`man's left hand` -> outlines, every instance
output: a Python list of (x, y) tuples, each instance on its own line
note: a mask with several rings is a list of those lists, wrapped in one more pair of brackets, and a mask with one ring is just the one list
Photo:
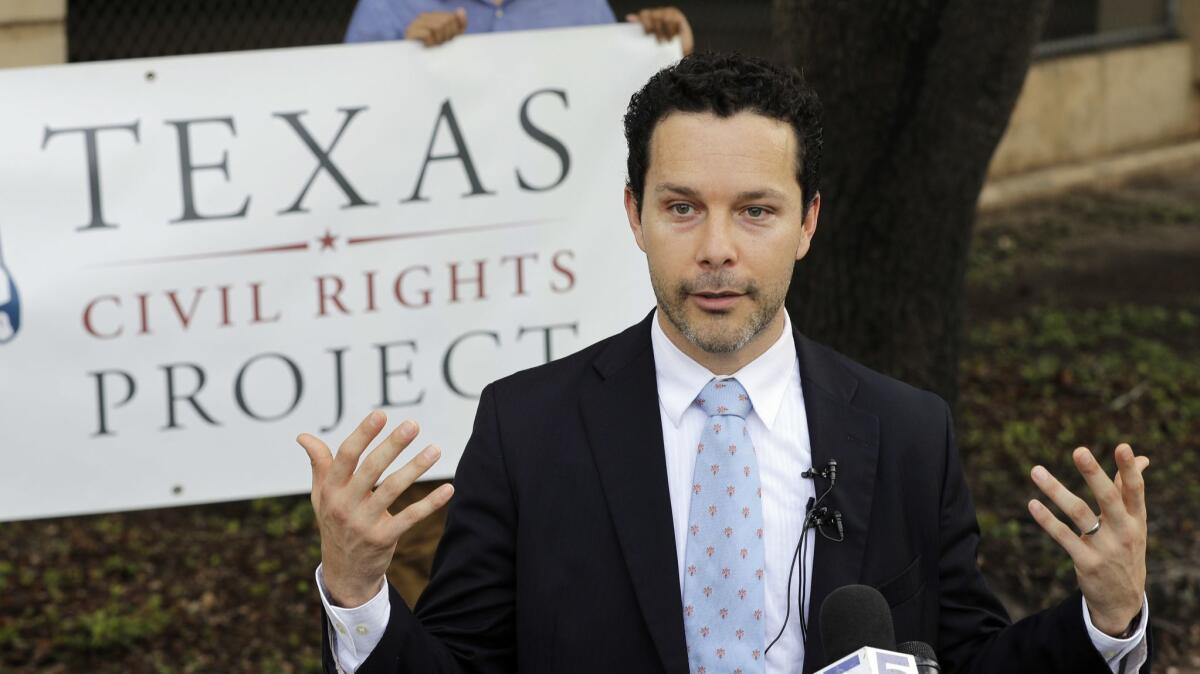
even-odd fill
[(626, 21), (633, 23), (641, 23), (646, 33), (655, 35), (661, 42), (679, 36), (682, 44), (682, 51), (685, 56), (692, 52), (694, 45), (694, 39), (692, 29), (686, 17), (681, 10), (674, 7), (644, 9), (636, 13), (626, 15)]
[(1096, 516), (1088, 504), (1065, 487), (1042, 466), (1035, 466), (1031, 473), (1032, 480), (1076, 526), (1078, 531), (1073, 530), (1036, 499), (1030, 501), (1029, 510), (1037, 522), (1072, 558), (1079, 583), (1095, 627), (1110, 636), (1122, 637), (1141, 609), (1145, 592), (1147, 520), (1142, 472), (1150, 463), (1146, 456), (1136, 456), (1128, 444), (1120, 444), (1114, 452), (1118, 468), (1115, 480), (1109, 479), (1089, 449), (1080, 446), (1073, 454), (1074, 462), (1100, 506), (1100, 517)]

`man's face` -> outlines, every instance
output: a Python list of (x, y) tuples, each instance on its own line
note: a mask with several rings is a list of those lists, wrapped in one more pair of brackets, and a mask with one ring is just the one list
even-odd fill
[(676, 330), (691, 343), (708, 353), (729, 353), (742, 349), (774, 321), (782, 321), (781, 311), (795, 262), (806, 254), (819, 212), (819, 195), (805, 216), (796, 167), (796, 135), (790, 124), (745, 111), (724, 119), (710, 113), (672, 113), (659, 122), (652, 135), (643, 201), (639, 209), (627, 189), (626, 208), (637, 243), (647, 256), (651, 280), (660, 310)]

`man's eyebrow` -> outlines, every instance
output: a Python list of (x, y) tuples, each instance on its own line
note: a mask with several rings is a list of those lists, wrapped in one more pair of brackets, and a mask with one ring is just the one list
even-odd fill
[(681, 185), (677, 185), (672, 183), (660, 183), (655, 186), (654, 193), (673, 192), (691, 198), (699, 198), (699, 192), (689, 187)]
[[(772, 188), (764, 188), (756, 190), (744, 191), (735, 196), (737, 201), (748, 201), (760, 199), (768, 199), (785, 200), (785, 195), (781, 192)], [(672, 183), (659, 183), (654, 188), (654, 193), (670, 192), (694, 199), (700, 199), (699, 191), (689, 187)]]
[(769, 199), (784, 200), (785, 196), (777, 190), (769, 188), (758, 190), (740, 192), (736, 197), (736, 201), (746, 201), (762, 199)]

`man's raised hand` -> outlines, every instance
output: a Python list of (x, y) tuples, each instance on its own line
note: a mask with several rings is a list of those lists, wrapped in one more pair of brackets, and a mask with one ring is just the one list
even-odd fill
[(1029, 510), (1038, 523), (1073, 559), (1080, 588), (1086, 600), (1094, 627), (1111, 636), (1120, 636), (1140, 611), (1145, 593), (1147, 520), (1142, 472), (1150, 463), (1146, 456), (1136, 456), (1128, 444), (1120, 444), (1115, 451), (1118, 472), (1115, 480), (1109, 479), (1088, 448), (1078, 447), (1073, 454), (1074, 462), (1100, 506), (1100, 516), (1095, 515), (1089, 504), (1066, 488), (1042, 466), (1034, 466), (1031, 476), (1036, 485), (1074, 524), (1076, 530), (1061, 521), (1037, 499), (1029, 501)]
[(401, 535), (449, 501), (453, 493), (452, 484), (443, 485), (395, 515), (389, 514), (388, 507), (439, 459), (440, 450), (432, 444), (380, 483), (380, 478), (397, 457), (415, 438), (420, 430), (415, 422), (405, 421), (393, 430), (358, 464), (364, 450), (386, 425), (386, 415), (375, 410), (341, 443), (335, 456), (322, 441), (305, 432), (296, 439), (308, 454), (312, 467), (312, 502), (320, 532), (324, 585), (333, 603), (345, 607), (355, 607), (365, 603), (377, 594), (385, 581), (385, 574)]

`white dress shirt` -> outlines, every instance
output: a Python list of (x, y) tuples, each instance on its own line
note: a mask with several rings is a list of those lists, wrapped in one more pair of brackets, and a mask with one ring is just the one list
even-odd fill
[[(788, 674), (800, 671), (804, 655), (799, 613), (808, 610), (816, 532), (809, 531), (805, 557), (792, 565), (808, 499), (815, 496), (814, 482), (799, 476), (811, 467), (811, 448), (797, 356), (790, 321), (785, 312), (785, 330), (768, 350), (733, 375), (746, 390), (753, 408), (746, 421), (758, 461), (763, 503), (765, 570), (765, 644), (770, 644), (783, 629), (782, 635), (765, 655), (766, 674)], [(679, 350), (664, 333), (657, 311), (652, 321), (651, 338), (654, 357), (670, 499), (674, 526), (681, 598), (682, 593), (691, 489), (696, 453), (692, 451), (699, 439), (707, 416), (693, 401), (714, 374)], [(333, 606), (327, 598), (320, 566), (316, 573), (322, 601), (330, 619), (330, 634), (338, 667), (347, 674), (352, 674), (377, 645), (389, 620), (390, 604), (386, 588), (362, 606), (350, 609)], [(1139, 629), (1129, 639), (1113, 639), (1093, 627), (1085, 601), (1083, 605), (1084, 620), (1093, 643), (1116, 674), (1122, 658), (1130, 656), (1125, 672), (1136, 672), (1146, 658), (1145, 628), (1148, 622), (1148, 608), (1144, 601)], [(804, 607), (797, 606), (803, 577)], [(791, 592), (787, 592), (789, 570), (793, 574)]]

